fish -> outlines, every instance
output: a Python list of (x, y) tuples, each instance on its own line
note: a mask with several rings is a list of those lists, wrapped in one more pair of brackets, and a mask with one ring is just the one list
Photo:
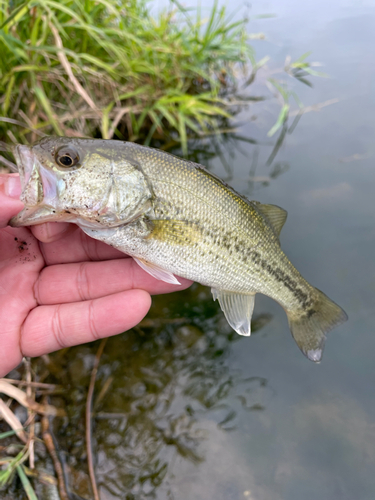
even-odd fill
[(139, 266), (155, 278), (170, 283), (179, 284), (178, 275), (211, 287), (213, 299), (217, 300), (230, 326), (240, 335), (249, 336), (256, 293), (260, 293), (270, 297), (280, 304), (286, 312), (291, 333), (300, 350), (311, 361), (320, 362), (328, 332), (348, 319), (346, 313), (322, 292), (308, 283), (295, 268), (281, 249), (279, 235), (287, 217), (287, 212), (278, 206), (248, 200), (202, 166), (162, 151), (133, 143), (114, 140), (55, 137), (46, 137), (32, 146), (16, 145), (13, 151), (19, 172), (22, 188), (21, 200), (25, 208), (9, 222), (14, 227), (27, 226), (53, 221), (64, 221), (76, 224), (88, 235), (132, 256)]

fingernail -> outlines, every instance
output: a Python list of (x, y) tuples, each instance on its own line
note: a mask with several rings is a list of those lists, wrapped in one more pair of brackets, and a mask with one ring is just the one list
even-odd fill
[(11, 175), (5, 175), (2, 180), (3, 188), (5, 195), (12, 198), (19, 199), (20, 196), (22, 191), (19, 176), (18, 174), (13, 174), (15, 175), (9, 174)]

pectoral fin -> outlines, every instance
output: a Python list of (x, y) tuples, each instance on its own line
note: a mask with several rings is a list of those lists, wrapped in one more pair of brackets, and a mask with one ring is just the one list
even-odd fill
[(181, 284), (174, 275), (170, 272), (163, 269), (156, 265), (146, 261), (144, 259), (133, 257), (134, 259), (141, 268), (152, 276), (157, 279), (168, 283), (180, 285)]
[(221, 308), (229, 324), (239, 335), (250, 336), (251, 332), (251, 320), (253, 312), (255, 299), (255, 294), (246, 295), (223, 291), (213, 288), (211, 289), (214, 300), (218, 299)]

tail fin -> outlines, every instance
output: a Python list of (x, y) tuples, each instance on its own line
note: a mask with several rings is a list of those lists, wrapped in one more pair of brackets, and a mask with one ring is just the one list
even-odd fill
[(327, 333), (334, 328), (347, 320), (348, 318), (345, 312), (336, 304), (327, 297), (324, 293), (317, 289), (314, 290), (314, 303), (308, 311), (296, 314), (292, 312), (287, 312), (289, 325), (292, 334), (298, 346), (305, 356), (312, 361), (317, 362), (321, 360)]

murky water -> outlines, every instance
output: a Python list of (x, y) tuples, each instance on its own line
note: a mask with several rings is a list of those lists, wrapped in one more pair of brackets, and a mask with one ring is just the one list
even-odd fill
[[(375, 44), (375, 1), (259, 2), (249, 14), (276, 13), (276, 18), (251, 21), (250, 31), (267, 33), (268, 41), (256, 42), (258, 57), (271, 54), (270, 71), (282, 66), (287, 54), (295, 58), (311, 49), (310, 59), (323, 62), (330, 79), (314, 79), (314, 89), (296, 83), (293, 87), (306, 107), (334, 99), (339, 101), (302, 117), (292, 134), (288, 134), (270, 166), (266, 164), (276, 140), (267, 137), (278, 110), (275, 100), (254, 104), (240, 116), (240, 134), (255, 140), (256, 144), (237, 142), (226, 151), (224, 164), (219, 158), (210, 161), (212, 169), (221, 177), (228, 177), (228, 164), (233, 176), (231, 184), (242, 193), (262, 202), (278, 204), (290, 213), (281, 235), (281, 245), (299, 271), (346, 310), (350, 321), (329, 335), (322, 364), (316, 366), (301, 355), (290, 334), (285, 314), (275, 302), (257, 295), (252, 338), (241, 338), (229, 329), (208, 289), (197, 285), (186, 292), (155, 298), (148, 322), (139, 328), (108, 340), (98, 373), (94, 425), (94, 446), (101, 499), (256, 500), (373, 500), (375, 493), (375, 262), (375, 168), (375, 72), (373, 48)], [(54, 359), (64, 370), (64, 384), (70, 390), (70, 423), (55, 430), (69, 467), (72, 490), (89, 499), (84, 446), (84, 403), (93, 360), (98, 344), (56, 354)], [(254, 85), (252, 92), (259, 95), (265, 92), (263, 85)], [(238, 0), (230, 5), (232, 9), (243, 5)]]

